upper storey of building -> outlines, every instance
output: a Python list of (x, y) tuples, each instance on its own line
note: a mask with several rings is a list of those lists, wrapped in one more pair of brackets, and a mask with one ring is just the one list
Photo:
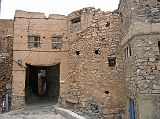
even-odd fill
[(119, 6), (119, 11), (121, 14), (124, 22), (125, 21), (131, 20), (133, 22), (139, 22), (152, 23), (156, 23), (160, 22), (160, 11), (159, 13), (160, 7), (160, 0), (121, 0)]
[(53, 51), (58, 49), (58, 51), (66, 51), (68, 50), (68, 46), (67, 44), (69, 40), (74, 40), (73, 35), (76, 35), (76, 33), (84, 31), (91, 27), (93, 28), (97, 28), (100, 30), (107, 29), (109, 29), (104, 32), (114, 32), (114, 29), (118, 27), (114, 22), (119, 22), (119, 14), (111, 12), (106, 12), (99, 10), (101, 9), (96, 9), (92, 7), (87, 7), (89, 8), (84, 8), (73, 12), (71, 13), (67, 16), (55, 14), (52, 14), (47, 18), (44, 13), (34, 12), (29, 12), (18, 10), (15, 12), (14, 25), (14, 50), (30, 50), (33, 48), (35, 48), (39, 50)]
[(126, 34), (130, 25), (133, 25), (139, 23), (137, 24), (141, 23), (140, 24), (142, 23), (149, 24), (159, 23), (160, 21), (160, 0), (121, 0), (119, 4), (119, 9), (118, 7), (119, 15), (120, 13), (122, 20), (121, 18), (122, 24), (122, 33), (125, 34)]

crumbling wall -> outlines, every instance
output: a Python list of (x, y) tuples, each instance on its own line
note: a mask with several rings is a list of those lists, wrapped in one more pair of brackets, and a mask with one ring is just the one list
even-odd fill
[(13, 36), (13, 20), (9, 20), (1, 19), (0, 22), (0, 53), (6, 52), (7, 48), (7, 43), (4, 42), (6, 42), (4, 38), (8, 36)]
[[(8, 37), (4, 39), (4, 40), (7, 45), (7, 49), (6, 47), (5, 52), (1, 53), (0, 56), (0, 109), (2, 109), (4, 111), (9, 111), (11, 108), (11, 99), (12, 83), (12, 57), (13, 59), (12, 52), (12, 45), (13, 39), (12, 37)], [(6, 103), (10, 104), (9, 105), (9, 110), (7, 110), (5, 109)], [(7, 103), (6, 100), (6, 94), (10, 95), (9, 96), (8, 101)]]
[(134, 0), (120, 0), (118, 11), (120, 15), (121, 19), (120, 18), (121, 24), (121, 33), (122, 37), (125, 36), (128, 31), (128, 29), (131, 23), (132, 17), (133, 19), (133, 14), (131, 8), (134, 6), (133, 3)]
[(160, 14), (159, 10), (160, 8), (160, 2), (157, 1), (159, 0), (121, 0), (119, 6), (118, 10), (120, 15), (121, 15), (121, 28), (122, 32), (121, 30), (123, 36), (125, 36), (129, 30), (129, 26), (134, 24), (138, 22), (141, 23), (159, 23), (160, 21), (160, 16), (159, 18)]
[[(92, 7), (87, 7), (89, 8), (84, 8), (80, 10), (75, 11), (71, 13), (68, 15), (67, 15), (66, 19), (67, 17), (67, 28), (68, 28), (67, 30), (69, 34), (70, 34), (74, 32), (81, 31), (90, 26), (92, 18), (93, 17), (95, 12), (99, 10)], [(75, 19), (79, 19), (78, 21)]]
[[(4, 98), (6, 98), (6, 94), (10, 95), (9, 96), (9, 100), (8, 105), (9, 103), (9, 108), (11, 108), (10, 101), (11, 103), (11, 96), (10, 98), (11, 94), (12, 80), (12, 51), (13, 45), (12, 47), (13, 37), (12, 39), (13, 35), (13, 20), (2, 20), (4, 19), (0, 20), (0, 110), (2, 110), (2, 106), (6, 106), (4, 105), (7, 103), (4, 103), (6, 99)], [(4, 107), (3, 110), (4, 112), (5, 110), (6, 112), (5, 107)]]
[[(91, 118), (96, 119), (100, 118), (101, 119), (105, 118), (110, 119), (116, 119), (125, 118), (125, 88), (123, 74), (123, 65), (121, 48), (119, 44), (121, 40), (120, 37), (120, 22), (119, 18), (120, 18), (119, 14), (114, 13), (110, 12), (103, 12), (99, 10), (91, 10), (92, 18), (90, 26), (81, 31), (75, 32), (69, 35), (70, 57), (70, 70), (68, 79), (69, 83), (68, 92), (66, 96), (66, 105), (71, 108), (75, 111), (87, 117), (88, 116)], [(115, 66), (109, 66), (109, 58), (115, 58), (115, 62), (116, 62)], [(81, 12), (83, 13), (83, 9)]]

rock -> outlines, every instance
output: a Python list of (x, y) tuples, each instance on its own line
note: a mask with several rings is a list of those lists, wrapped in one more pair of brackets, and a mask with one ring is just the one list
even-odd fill
[(66, 101), (71, 103), (76, 104), (78, 103), (78, 100), (76, 99), (71, 98), (67, 98)]
[(156, 58), (149, 58), (150, 63), (151, 62), (155, 62)]

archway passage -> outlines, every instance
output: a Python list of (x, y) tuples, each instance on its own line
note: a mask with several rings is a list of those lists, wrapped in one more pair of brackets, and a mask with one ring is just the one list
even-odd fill
[(51, 103), (57, 103), (58, 101), (59, 94), (60, 88), (60, 64), (56, 64), (58, 65), (50, 66), (37, 66), (27, 65), (26, 73), (25, 90), (25, 103), (28, 105), (36, 104)]

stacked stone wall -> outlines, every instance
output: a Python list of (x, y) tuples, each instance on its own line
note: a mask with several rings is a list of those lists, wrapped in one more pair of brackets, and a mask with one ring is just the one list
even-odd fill
[[(148, 118), (144, 116), (146, 111), (149, 111), (146, 109), (144, 109), (144, 113), (141, 109), (143, 109), (145, 105), (146, 106), (150, 105), (150, 107), (154, 107), (155, 109), (151, 108), (150, 113), (152, 113), (149, 118), (154, 118), (158, 119), (159, 117), (159, 102), (158, 104), (160, 97), (160, 78), (159, 59), (159, 49), (158, 47), (159, 35), (146, 35), (142, 36), (137, 36), (133, 38), (133, 40), (126, 45), (125, 48), (129, 46), (131, 47), (132, 51), (132, 55), (126, 58), (124, 58), (125, 68), (125, 75), (127, 94), (129, 98), (135, 99), (135, 103), (137, 108), (136, 110), (137, 118), (140, 116)], [(142, 104), (142, 100), (144, 100), (143, 102)]]
[[(121, 40), (120, 37), (121, 37), (120, 32), (119, 26), (120, 26), (119, 14), (114, 13), (110, 12), (103, 12), (99, 10), (95, 11), (91, 14), (93, 14), (90, 26), (81, 31), (73, 33), (69, 35), (70, 57), (70, 67), (71, 71), (68, 79), (69, 81), (68, 93), (67, 95), (66, 104), (73, 108), (74, 111), (76, 111), (85, 116), (89, 114), (91, 118), (96, 119), (100, 118), (100, 119), (104, 118), (111, 119), (125, 118), (125, 88), (123, 74), (123, 64), (121, 48), (119, 44)], [(109, 62), (108, 58), (116, 58), (116, 65), (112, 67), (109, 67)]]
[[(160, 118), (159, 115), (160, 111), (159, 107), (160, 85), (159, 86), (160, 75), (159, 77), (160, 72), (158, 68), (159, 66), (159, 48), (158, 42), (160, 38), (159, 33), (159, 25), (160, 19), (159, 4), (158, 0), (121, 0), (119, 7), (119, 12), (122, 13), (122, 18), (123, 22), (121, 27), (122, 31), (122, 39), (121, 44), (123, 49), (125, 80), (127, 96), (126, 104), (127, 110), (127, 118), (129, 118), (130, 108), (130, 103), (129, 105), (130, 100), (134, 100), (135, 111), (135, 115), (137, 119), (142, 119), (140, 118), (149, 119), (153, 118), (157, 119)], [(125, 18), (129, 16), (130, 20)], [(126, 30), (124, 26), (128, 26), (126, 28)], [(133, 4), (128, 4), (128, 3), (132, 3)]]
[(4, 38), (8, 36), (13, 36), (13, 20), (9, 20), (1, 19), (0, 22), (0, 53), (6, 52), (7, 46), (5, 45), (8, 45), (4, 42), (6, 42)]
[(129, 27), (134, 24), (138, 22), (141, 23), (148, 23), (150, 24), (155, 23), (159, 23), (160, 21), (160, 11), (159, 13), (160, 7), (160, 2), (157, 1), (159, 0), (146, 0), (148, 1), (140, 0), (121, 0), (119, 6), (118, 11), (121, 16), (121, 31), (123, 38), (126, 35), (129, 30)]
[(9, 98), (8, 98), (9, 100), (8, 101), (9, 109), (11, 109), (11, 99), (12, 83), (12, 61), (13, 63), (12, 57), (13, 59), (12, 52), (12, 46), (13, 38), (11, 37), (6, 37), (8, 38), (4, 38), (6, 39), (4, 40), (7, 45), (7, 48), (5, 50), (6, 52), (1, 53), (0, 56), (0, 109), (4, 108), (3, 109), (3, 111), (6, 111), (4, 106), (6, 106), (6, 94), (8, 94)]
[(10, 95), (9, 96), (9, 100), (8, 105), (9, 103), (9, 108), (11, 108), (10, 101), (11, 103), (11, 92), (12, 88), (11, 90), (12, 80), (12, 53), (13, 43), (12, 45), (13, 39), (13, 20), (5, 20), (1, 19), (0, 22), (0, 110), (2, 110), (2, 106), (5, 106), (6, 103), (4, 103), (6, 98), (6, 94)]

